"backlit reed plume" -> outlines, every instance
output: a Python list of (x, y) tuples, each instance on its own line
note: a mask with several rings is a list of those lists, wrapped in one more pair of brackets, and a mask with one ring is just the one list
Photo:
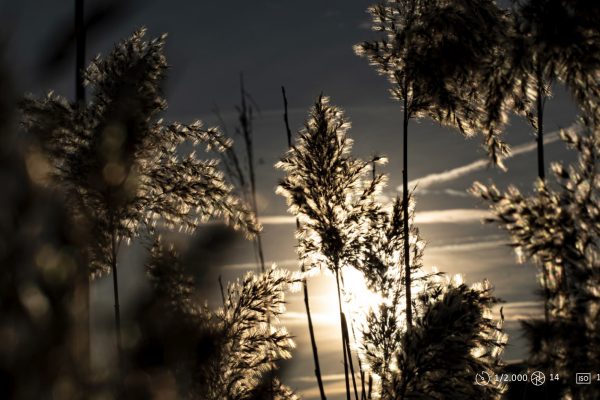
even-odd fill
[(22, 102), (24, 128), (39, 140), (40, 156), (48, 160), (52, 168), (53, 183), (65, 190), (65, 204), (78, 219), (92, 230), (96, 241), (88, 249), (90, 272), (93, 276), (106, 272), (113, 273), (117, 343), (120, 349), (120, 319), (118, 295), (117, 260), (121, 244), (152, 231), (158, 222), (166, 228), (192, 232), (202, 223), (216, 216), (235, 227), (255, 231), (254, 219), (248, 209), (231, 194), (231, 188), (225, 181), (216, 160), (201, 160), (194, 151), (183, 153), (180, 145), (186, 143), (224, 150), (229, 144), (214, 127), (205, 129), (199, 121), (187, 125), (176, 122), (168, 124), (159, 116), (166, 108), (166, 101), (162, 95), (162, 87), (166, 78), (167, 64), (164, 54), (165, 35), (150, 41), (144, 41), (145, 30), (141, 29), (119, 44), (105, 58), (97, 57), (86, 70), (85, 76), (90, 95), (84, 106), (73, 106), (64, 98), (51, 93), (40, 99), (29, 97)]
[(485, 110), (485, 83), (489, 76), (491, 62), (504, 34), (504, 21), (503, 14), (492, 0), (462, 1), (435, 0), (431, 1), (411, 0), (403, 1), (389, 0), (369, 8), (373, 21), (373, 30), (382, 34), (381, 38), (354, 46), (356, 53), (367, 58), (380, 74), (386, 76), (390, 82), (392, 96), (402, 103), (403, 117), (403, 180), (405, 277), (408, 303), (407, 318), (409, 328), (412, 322), (408, 213), (408, 129), (410, 120), (428, 117), (444, 125), (456, 128), (467, 137), (482, 133), (486, 135), (486, 146), (493, 162), (498, 162), (508, 149), (498, 136), (498, 125), (503, 123), (502, 119), (489, 119)]
[[(215, 311), (209, 308), (198, 293), (193, 279), (182, 265), (177, 250), (167, 248), (157, 242), (153, 247), (147, 270), (154, 288), (153, 303), (147, 316), (140, 324), (142, 339), (136, 351), (142, 356), (136, 367), (151, 373), (166, 369), (175, 378), (174, 387), (178, 397), (209, 400), (232, 399), (246, 400), (272, 397), (278, 399), (292, 400), (297, 398), (292, 391), (268, 373), (276, 368), (276, 362), (290, 358), (294, 344), (287, 330), (279, 324), (279, 318), (285, 311), (284, 293), (298, 287), (298, 278), (274, 267), (261, 274), (248, 273), (240, 280), (227, 286), (225, 297), (225, 305)], [(143, 356), (155, 353), (156, 365), (145, 363)], [(162, 316), (158, 321), (156, 315)]]
[[(276, 166), (285, 171), (286, 177), (279, 183), (278, 192), (286, 197), (290, 212), (299, 219), (299, 228), (297, 234), (299, 241), (298, 252), (302, 263), (308, 268), (327, 268), (335, 275), (341, 326), (342, 345), (346, 390), (346, 397), (350, 399), (350, 380), (349, 369), (353, 368), (347, 332), (346, 317), (343, 311), (341, 274), (343, 269), (355, 266), (360, 262), (361, 249), (364, 245), (363, 234), (366, 228), (366, 216), (374, 205), (373, 197), (378, 191), (384, 177), (379, 176), (372, 180), (364, 179), (369, 176), (371, 160), (367, 161), (356, 159), (350, 154), (352, 142), (346, 135), (349, 123), (340, 109), (331, 105), (326, 97), (321, 96), (310, 111), (310, 115), (293, 146)], [(357, 396), (357, 387), (352, 373), (355, 396)]]

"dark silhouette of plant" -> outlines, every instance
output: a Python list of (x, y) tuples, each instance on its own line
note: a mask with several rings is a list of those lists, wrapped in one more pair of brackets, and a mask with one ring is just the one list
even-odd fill
[(499, 398), (506, 388), (495, 381), (485, 388), (474, 384), (475, 375), (483, 371), (493, 376), (500, 365), (500, 354), (506, 339), (501, 331), (502, 321), (494, 321), (491, 317), (491, 307), (498, 302), (490, 294), (491, 289), (487, 283), (469, 288), (456, 279), (451, 280), (438, 273), (423, 273), (422, 262), (425, 246), (414, 223), (414, 206), (410, 209), (411, 256), (413, 263), (411, 267), (414, 300), (415, 327), (409, 330), (407, 325), (404, 302), (403, 251), (403, 204), (398, 198), (389, 211), (382, 207), (369, 215), (371, 222), (368, 232), (364, 238), (366, 244), (362, 262), (359, 267), (370, 290), (378, 295), (380, 302), (366, 311), (362, 328), (361, 349), (362, 356), (370, 370), (377, 378), (374, 391), (382, 399), (429, 398), (445, 398), (470, 399), (479, 395), (485, 398)]
[[(537, 140), (537, 166), (539, 179), (545, 180), (545, 167), (543, 141), (544, 127), (544, 110), (547, 99), (551, 97), (551, 87), (558, 81), (563, 82), (570, 90), (581, 109), (588, 118), (598, 120), (598, 102), (600, 98), (598, 75), (600, 68), (600, 32), (594, 17), (600, 16), (600, 8), (587, 2), (555, 0), (514, 0), (512, 10), (511, 25), (507, 32), (506, 39), (497, 56), (488, 88), (488, 100), (486, 104), (490, 118), (499, 118), (511, 109), (524, 116), (535, 132)], [(549, 319), (549, 300), (551, 296), (548, 282), (551, 278), (542, 264), (545, 320)]]
[[(341, 295), (341, 269), (347, 267), (356, 266), (360, 261), (361, 249), (364, 245), (362, 235), (366, 227), (365, 217), (374, 205), (372, 198), (382, 183), (383, 177), (379, 176), (370, 181), (363, 178), (369, 174), (371, 160), (365, 161), (353, 158), (350, 154), (352, 142), (346, 135), (349, 124), (340, 109), (330, 105), (328, 99), (321, 95), (311, 110), (310, 116), (293, 147), (287, 152), (276, 166), (286, 172), (286, 177), (280, 184), (277, 191), (286, 197), (290, 212), (299, 218), (299, 243), (298, 250), (301, 262), (306, 266), (326, 268), (335, 274), (341, 324), (342, 344), (346, 389), (346, 397), (350, 398), (349, 367), (352, 358), (349, 348)], [(357, 398), (356, 384), (354, 383), (355, 394)]]
[(84, 0), (75, 0), (75, 25), (74, 30), (76, 42), (75, 78), (76, 98), (77, 104), (83, 105), (85, 98), (85, 84), (84, 80), (85, 64), (86, 32), (84, 20)]
[(600, 31), (597, 25), (597, 18), (600, 14), (600, 8), (596, 4), (580, 1), (552, 0), (513, 0), (512, 18), (514, 32), (506, 43), (510, 49), (503, 54), (504, 67), (498, 70), (514, 81), (514, 87), (507, 86), (509, 94), (516, 97), (515, 104), (516, 111), (525, 116), (536, 133), (538, 148), (538, 178), (545, 180), (545, 169), (543, 145), (544, 121), (544, 109), (546, 101), (551, 95), (551, 87), (555, 82), (560, 81), (566, 84), (583, 112), (590, 118), (598, 115), (598, 102), (600, 95), (598, 72), (600, 68)]
[(592, 125), (590, 120), (584, 120), (585, 133), (580, 135), (570, 131), (563, 131), (560, 136), (567, 144), (578, 152), (579, 158), (573, 165), (567, 167), (557, 163), (552, 166), (556, 181), (552, 186), (541, 179), (536, 182), (535, 195), (525, 196), (512, 186), (503, 194), (494, 186), (487, 187), (477, 182), (472, 191), (490, 203), (494, 218), (490, 219), (509, 233), (520, 260), (531, 259), (547, 272), (541, 276), (542, 284), (547, 285), (549, 295), (548, 304), (549, 319), (524, 322), (525, 330), (529, 336), (532, 348), (530, 364), (558, 373), (564, 386), (564, 395), (574, 398), (594, 398), (598, 393), (594, 386), (575, 385), (575, 373), (584, 370), (594, 370), (600, 367), (600, 331), (598, 310), (600, 305), (597, 291), (600, 284), (599, 251), (600, 218), (599, 203), (599, 179), (598, 175), (600, 144), (598, 129)]
[[(256, 181), (254, 151), (254, 117), (256, 105), (251, 96), (246, 90), (244, 85), (243, 74), (240, 74), (240, 105), (235, 107), (238, 113), (238, 124), (234, 130), (234, 137), (239, 137), (243, 146), (230, 146), (223, 151), (218, 153), (222, 161), (225, 172), (239, 195), (246, 203), (250, 204), (256, 218), (258, 218), (258, 208), (256, 192)], [(254, 236), (254, 243), (257, 262), (261, 271), (264, 272), (265, 268), (264, 253), (262, 243), (262, 237), (259, 231)], [(226, 124), (217, 106), (214, 111), (217, 117), (222, 129), (227, 136), (232, 137), (228, 132)]]
[[(76, 0), (75, 5), (75, 20), (74, 29), (76, 46), (75, 59), (75, 99), (77, 107), (83, 107), (85, 102), (85, 84), (84, 80), (85, 64), (86, 34), (86, 30), (84, 20), (84, 0)], [(78, 270), (78, 283), (80, 289), (84, 294), (81, 299), (84, 310), (81, 312), (89, 317), (90, 313), (89, 288), (89, 273), (82, 268)], [(87, 329), (80, 330), (79, 334), (81, 335), (87, 349), (87, 354), (90, 354), (90, 340), (89, 323), (84, 325)]]
[(409, 328), (412, 322), (408, 212), (408, 125), (410, 119), (429, 117), (444, 125), (455, 127), (466, 136), (471, 136), (479, 132), (487, 133), (486, 143), (493, 160), (498, 160), (507, 149), (498, 136), (496, 124), (503, 121), (489, 119), (485, 110), (485, 96), (481, 93), (489, 77), (490, 65), (504, 35), (504, 15), (492, 0), (413, 0), (405, 1), (389, 0), (368, 9), (373, 18), (373, 29), (383, 34), (383, 38), (355, 46), (356, 54), (367, 57), (377, 71), (388, 78), (392, 86), (391, 92), (396, 99), (402, 102), (403, 114), (403, 182), (404, 224), (404, 244), (407, 308), (406, 314)]
[[(317, 345), (313, 326), (309, 300), (308, 287), (306, 275), (306, 269), (304, 263), (300, 262), (300, 268), (302, 276), (302, 282), (304, 303), (307, 316), (308, 327), (315, 368), (314, 370), (321, 398), (321, 400), (326, 400), (326, 397), (322, 380), (319, 358)], [(284, 105), (284, 121), (286, 129), (286, 135), (289, 150), (293, 148), (291, 130), (290, 128), (288, 114), (288, 104), (285, 89), (282, 85), (282, 93)], [(300, 223), (297, 217), (296, 220), (296, 230), (300, 231)]]
[[(244, 84), (243, 74), (240, 74), (240, 105), (236, 107), (238, 114), (238, 121), (239, 125), (235, 127), (235, 134), (242, 139), (243, 149), (239, 150), (242, 154), (238, 156), (238, 151), (234, 145), (230, 146), (222, 152), (220, 152), (220, 157), (223, 163), (227, 176), (240, 196), (247, 203), (251, 205), (254, 216), (258, 221), (258, 209), (256, 179), (254, 152), (254, 119), (255, 105), (251, 96), (246, 90)], [(257, 230), (253, 237), (254, 250), (258, 265), (261, 272), (265, 272), (265, 262), (261, 231)], [(215, 112), (226, 134), (227, 132), (225, 122), (222, 118), (218, 109), (219, 108), (215, 108)]]
[[(248, 171), (248, 177), (251, 203), (254, 216), (258, 219), (258, 208), (256, 190), (256, 180), (254, 156), (254, 140), (253, 119), (254, 109), (251, 104), (248, 104), (249, 95), (245, 89), (242, 75), (240, 79), (241, 103), (239, 110), (239, 120), (241, 133), (244, 139)], [(259, 261), (261, 272), (265, 273), (265, 265), (261, 234), (258, 230), (255, 235), (255, 243)]]
[[(227, 287), (225, 307), (212, 311), (201, 301), (193, 280), (182, 264), (176, 251), (157, 243), (153, 246), (147, 270), (154, 288), (153, 301), (147, 306), (147, 312), (143, 313), (139, 324), (142, 337), (133, 357), (133, 372), (145, 371), (157, 377), (168, 372), (175, 378), (170, 387), (178, 397), (209, 400), (232, 399), (263, 399), (271, 396), (276, 399), (297, 399), (292, 391), (275, 379), (267, 378), (277, 361), (290, 358), (293, 345), (290, 334), (278, 324), (278, 318), (284, 311), (284, 292), (297, 285), (298, 279), (286, 272), (273, 268), (262, 274), (248, 273), (242, 280)], [(139, 384), (135, 383), (127, 388), (128, 395), (143, 393), (156, 396), (161, 389), (159, 385)], [(157, 320), (156, 315), (163, 316)]]
[(506, 339), (501, 331), (501, 322), (495, 321), (489, 316), (491, 307), (498, 302), (490, 293), (490, 288), (487, 282), (469, 287), (464, 284), (441, 282), (431, 282), (418, 296), (416, 309), (420, 310), (415, 319), (414, 327), (403, 335), (395, 361), (398, 368), (394, 370), (390, 390), (384, 392), (383, 399), (403, 399), (416, 398), (439, 399), (500, 399), (505, 389), (505, 384), (493, 379), (486, 385), (475, 384), (474, 378), (477, 373), (486, 372), (493, 377), (500, 367), (500, 356)]
[(118, 349), (121, 349), (117, 270), (117, 256), (122, 243), (149, 232), (159, 223), (167, 229), (193, 231), (202, 222), (212, 217), (220, 217), (232, 226), (255, 232), (254, 220), (247, 208), (231, 194), (231, 188), (225, 181), (216, 161), (199, 159), (195, 153), (183, 154), (179, 145), (183, 143), (202, 144), (208, 148), (225, 149), (229, 144), (215, 128), (204, 129), (199, 121), (189, 125), (177, 123), (166, 124), (158, 117), (167, 106), (161, 92), (167, 66), (163, 51), (165, 35), (148, 42), (144, 40), (145, 29), (140, 29), (120, 44), (105, 58), (96, 58), (84, 73), (92, 97), (84, 106), (76, 107), (52, 93), (40, 100), (30, 97), (23, 101), (24, 125), (27, 131), (37, 137), (52, 166), (54, 181), (68, 191), (67, 206), (93, 232), (96, 242), (89, 247), (90, 272), (93, 276), (110, 271), (113, 277), (115, 302), (115, 318)]

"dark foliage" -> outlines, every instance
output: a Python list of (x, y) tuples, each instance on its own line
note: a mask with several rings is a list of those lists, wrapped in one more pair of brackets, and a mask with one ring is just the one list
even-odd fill
[(587, 123), (584, 135), (563, 131), (562, 139), (580, 155), (578, 161), (569, 167), (557, 163), (552, 166), (556, 181), (553, 185), (538, 180), (535, 195), (525, 196), (513, 187), (503, 194), (494, 186), (487, 187), (478, 183), (473, 188), (474, 193), (490, 202), (494, 217), (491, 221), (495, 222), (509, 233), (514, 247), (523, 260), (532, 259), (544, 272), (539, 278), (549, 289), (550, 317), (548, 321), (528, 321), (524, 325), (532, 347), (532, 364), (547, 367), (560, 374), (566, 395), (576, 398), (590, 398), (596, 392), (593, 386), (575, 385), (575, 373), (582, 370), (595, 370), (600, 366), (598, 313), (600, 303), (598, 293), (600, 282), (600, 269), (598, 263), (598, 239), (600, 232), (598, 165), (600, 149), (597, 129)]
[(167, 66), (163, 51), (165, 36), (146, 42), (143, 28), (116, 47), (107, 57), (95, 59), (86, 71), (86, 82), (91, 92), (91, 99), (82, 107), (73, 106), (64, 99), (51, 93), (41, 100), (29, 97), (22, 104), (25, 129), (38, 139), (44, 155), (51, 164), (54, 181), (66, 189), (68, 206), (92, 229), (97, 240), (90, 252), (90, 269), (93, 274), (107, 271), (114, 258), (113, 250), (124, 240), (128, 241), (161, 222), (168, 228), (190, 231), (211, 217), (220, 217), (235, 227), (242, 227), (251, 231), (255, 230), (253, 219), (245, 207), (231, 195), (231, 188), (226, 184), (215, 160), (200, 160), (195, 153), (183, 154), (180, 145), (184, 143), (205, 145), (207, 149), (225, 149), (229, 144), (215, 128), (204, 129), (199, 121), (186, 125), (178, 123), (165, 124), (159, 115), (167, 108), (162, 92)]
[(382, 33), (383, 38), (354, 46), (357, 54), (366, 56), (379, 73), (387, 77), (392, 85), (392, 95), (404, 103), (408, 119), (429, 117), (442, 124), (457, 128), (467, 137), (482, 132), (486, 138), (486, 147), (493, 162), (498, 162), (508, 149), (498, 136), (499, 131), (506, 118), (502, 113), (491, 118), (486, 109), (487, 89), (493, 78), (493, 65), (507, 33), (507, 17), (492, 0), (412, 0), (408, 1), (389, 0), (368, 9), (373, 18), (373, 30)]
[(484, 371), (492, 375), (499, 370), (500, 362), (499, 356), (504, 345), (505, 338), (501, 331), (501, 322), (494, 321), (488, 312), (497, 300), (491, 296), (489, 287), (487, 283), (470, 288), (463, 284), (458, 284), (435, 282), (419, 294), (417, 309), (422, 310), (415, 321), (414, 329), (403, 336), (397, 358), (397, 366), (391, 386), (392, 391), (385, 394), (385, 398), (396, 399), (422, 398), (427, 399), (500, 399), (505, 389), (504, 385), (494, 380), (487, 385), (474, 385), (474, 378), (477, 373)]
[(597, 23), (600, 13), (600, 7), (594, 2), (558, 0), (515, 0), (513, 4), (513, 21), (515, 32), (509, 44), (512, 47), (504, 61), (509, 63), (509, 68), (506, 72), (516, 83), (518, 98), (517, 109), (526, 115), (534, 127), (537, 127), (537, 116), (534, 110), (536, 105), (536, 96), (541, 95), (544, 99), (550, 95), (550, 86), (557, 81), (562, 81), (571, 91), (572, 95), (588, 118), (598, 118), (598, 102), (600, 98), (599, 80), (600, 62), (600, 30)]
[[(267, 390), (271, 390), (266, 378), (267, 372), (273, 369), (277, 361), (289, 358), (293, 343), (287, 331), (277, 323), (277, 319), (284, 311), (284, 292), (297, 283), (297, 279), (277, 269), (272, 269), (261, 275), (247, 274), (243, 279), (227, 288), (225, 307), (215, 311), (211, 310), (202, 301), (189, 274), (183, 267), (176, 251), (156, 243), (152, 250), (152, 256), (146, 267), (154, 288), (152, 300), (140, 310), (138, 322), (141, 337), (134, 349), (125, 390), (128, 397), (147, 398), (169, 392), (177, 398), (210, 400), (231, 399), (262, 399)], [(275, 399), (295, 399), (293, 392), (275, 379), (272, 387)], [(135, 378), (146, 375), (151, 381)]]

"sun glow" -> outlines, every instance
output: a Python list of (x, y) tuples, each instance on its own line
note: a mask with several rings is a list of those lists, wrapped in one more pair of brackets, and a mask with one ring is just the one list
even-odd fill
[(360, 317), (364, 318), (368, 311), (376, 308), (386, 300), (381, 295), (369, 289), (367, 283), (363, 274), (354, 268), (348, 268), (343, 271), (343, 284), (344, 300), (343, 308), (345, 313), (349, 314), (356, 320), (360, 321)]
[[(384, 300), (381, 295), (372, 291), (368, 288), (363, 274), (359, 271), (353, 268), (344, 268), (342, 275), (342, 309), (349, 321), (354, 326), (348, 328), (354, 330), (358, 337), (360, 331), (364, 324), (367, 313), (372, 309), (376, 309)], [(325, 274), (327, 278), (327, 285), (322, 289), (325, 296), (319, 296), (322, 300), (318, 302), (318, 312), (328, 321), (335, 321), (339, 325), (339, 309), (335, 279), (334, 274), (328, 271)]]
[[(342, 309), (347, 318), (349, 324), (348, 328), (350, 332), (352, 346), (356, 349), (361, 341), (362, 336), (362, 332), (366, 327), (366, 317), (371, 310), (377, 311), (380, 305), (387, 301), (382, 295), (369, 289), (364, 275), (359, 271), (353, 268), (343, 268), (341, 276), (342, 304)], [(332, 282), (332, 286), (327, 297), (328, 300), (322, 304), (322, 313), (328, 315), (339, 323), (339, 308), (334, 278)], [(401, 301), (400, 309), (404, 309), (404, 303)], [(332, 277), (334, 274), (327, 274)]]
[[(343, 272), (343, 289), (342, 308), (344, 312), (353, 326), (348, 328), (354, 331), (352, 334), (356, 343), (360, 343), (362, 338), (362, 331), (366, 326), (366, 319), (368, 314), (372, 311), (377, 314), (381, 305), (385, 303), (391, 303), (392, 300), (370, 289), (363, 273), (353, 268), (346, 268)], [(415, 297), (424, 290), (428, 279), (444, 279), (439, 277), (426, 278), (429, 274), (421, 270), (413, 271), (412, 278), (413, 278), (411, 286), (413, 296)], [(399, 323), (403, 324), (405, 320), (405, 316), (404, 312), (406, 305), (404, 295), (399, 300), (398, 309), (400, 312), (398, 316)], [(452, 283), (459, 286), (462, 282), (462, 276), (457, 275), (452, 277)], [(396, 268), (392, 268), (387, 272), (399, 274), (400, 272)], [(437, 269), (432, 267), (432, 274), (437, 273)], [(417, 315), (419, 311), (415, 309), (414, 311)]]
[[(384, 296), (369, 289), (363, 273), (352, 267), (343, 267), (342, 272), (342, 309), (347, 318), (352, 347), (360, 352), (360, 344), (362, 340), (362, 333), (367, 327), (366, 318), (370, 311), (378, 313), (380, 305), (392, 301)], [(311, 301), (317, 314), (312, 317), (319, 321), (319, 325), (328, 325), (329, 338), (340, 336), (339, 327), (340, 322), (339, 315), (339, 308), (334, 274), (326, 269), (317, 280), (319, 288), (319, 295), (311, 296)], [(458, 285), (462, 283), (462, 276), (458, 275), (450, 277), (445, 275), (437, 277), (438, 270), (434, 266), (428, 272), (422, 271), (413, 271), (412, 293), (415, 297), (424, 290), (427, 282), (442, 280)], [(402, 326), (405, 321), (404, 311), (406, 306), (404, 296), (399, 299), (398, 310), (398, 320)], [(391, 268), (389, 273), (400, 273), (397, 269)], [(415, 314), (419, 314), (419, 310), (414, 309)], [(335, 325), (337, 329), (331, 330)]]

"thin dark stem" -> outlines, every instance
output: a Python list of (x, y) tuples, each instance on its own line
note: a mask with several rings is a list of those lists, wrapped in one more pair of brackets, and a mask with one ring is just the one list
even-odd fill
[[(242, 169), (240, 160), (233, 146), (228, 148), (223, 152), (218, 154), (223, 162), (223, 165), (228, 175), (231, 177), (232, 181), (236, 182), (240, 189), (240, 194), (245, 202), (250, 203), (247, 192), (248, 190), (247, 183)], [(220, 112), (219, 108), (215, 105), (213, 112), (217, 118), (219, 125), (225, 134), (230, 137), (226, 124)]]
[(372, 162), (372, 180), (374, 181), (376, 177), (376, 163), (374, 159)]
[(408, 91), (405, 85), (404, 95), (403, 120), (403, 214), (404, 252), (405, 274), (406, 298), (406, 313), (407, 331), (410, 332), (412, 324), (412, 308), (411, 285), (410, 251), (409, 248), (409, 213), (408, 180), (408, 124), (409, 120), (408, 109)]
[[(322, 400), (326, 400), (326, 397), (322, 380), (318, 351), (313, 325), (310, 308), (307, 281), (305, 274), (305, 267), (303, 263), (301, 264), (302, 280), (304, 302), (307, 316), (308, 326), (314, 362), (315, 368), (314, 370), (320, 394)], [(290, 149), (292, 146), (292, 138), (288, 115), (288, 104), (285, 89), (282, 85), (282, 93), (284, 104), (284, 119), (286, 130), (288, 145)], [(300, 224), (298, 219), (296, 217), (296, 226), (297, 232), (300, 228)]]
[[(537, 150), (538, 172), (538, 178), (545, 182), (544, 147), (543, 140), (544, 97), (543, 78), (539, 67), (538, 69), (537, 76), (537, 94), (536, 98), (537, 112)], [(542, 283), (545, 297), (544, 302), (544, 312), (545, 322), (549, 323), (550, 316), (549, 303), (550, 298), (549, 281), (549, 272), (546, 265), (542, 263)]]
[(285, 88), (284, 86), (281, 87), (284, 105), (284, 121), (286, 129), (287, 140), (289, 149), (290, 148), (292, 148), (292, 136), (289, 122), (288, 111), (288, 103)]
[[(256, 193), (256, 183), (254, 165), (253, 134), (251, 124), (251, 110), (247, 107), (246, 100), (247, 95), (244, 88), (243, 75), (241, 75), (240, 79), (241, 101), (240, 122), (245, 142), (248, 161), (248, 166), (253, 212), (258, 221), (258, 211)], [(265, 273), (265, 266), (262, 241), (260, 232), (256, 232), (255, 237), (260, 264), (261, 272)]]
[[(320, 365), (317, 346), (314, 331), (309, 302), (308, 289), (307, 285), (307, 281), (305, 277), (303, 277), (302, 282), (303, 286), (304, 302), (307, 315), (308, 325), (315, 367), (314, 371), (319, 389), (320, 395), (322, 400), (326, 400), (326, 397), (322, 380)], [(304, 265), (302, 265), (301, 272), (304, 273), (305, 271)]]
[(341, 293), (340, 288), (339, 271), (339, 267), (336, 262), (335, 268), (336, 282), (339, 309), (341, 329), (342, 339), (342, 346), (344, 365), (345, 382), (346, 392), (346, 399), (351, 400), (349, 376), (347, 355), (346, 348), (346, 344), (344, 338), (344, 315), (342, 310)]
[[(255, 217), (258, 222), (258, 212), (256, 192), (256, 183), (254, 165), (253, 132), (252, 129), (252, 106), (248, 107), (246, 103), (247, 94), (244, 87), (243, 74), (240, 74), (240, 88), (241, 96), (240, 123), (246, 147), (251, 194), (252, 206)], [(266, 273), (262, 242), (261, 231), (255, 231), (255, 244), (259, 259), (260, 269), (262, 273)], [(274, 387), (273, 383), (274, 379), (274, 371), (272, 367), (269, 373), (270, 377), (270, 396), (273, 400)], [(268, 316), (268, 322), (270, 326), (270, 316)]]
[[(357, 357), (357, 360), (359, 369), (359, 373), (361, 381), (361, 400), (366, 400), (366, 395), (365, 378), (365, 374), (360, 357)], [(351, 321), (350, 325), (353, 337), (356, 343), (356, 336), (354, 326)]]
[(222, 300), (223, 305), (225, 308), (226, 304), (226, 300), (225, 293), (222, 281), (222, 278), (220, 274), (218, 277), (218, 281), (220, 289)]
[(80, 105), (85, 101), (85, 91), (83, 75), (85, 64), (85, 38), (84, 13), (84, 0), (75, 0), (75, 25), (76, 47), (76, 72), (75, 76), (76, 98), (77, 103)]
[(537, 146), (538, 168), (538, 176), (543, 182), (545, 179), (544, 147), (543, 140), (543, 121), (544, 103), (543, 84), (540, 77), (538, 78), (537, 101)]
[(368, 385), (368, 387), (367, 400), (371, 400), (372, 399), (372, 395), (373, 379), (371, 374), (369, 374)]
[[(350, 367), (353, 379), (353, 382), (355, 393), (357, 393), (355, 378), (353, 362), (350, 347), (350, 339), (349, 332), (351, 329), (354, 340), (356, 340), (356, 336), (354, 327), (351, 320), (349, 324), (348, 322), (344, 315), (345, 337), (347, 344), (347, 349), (350, 362)], [(357, 357), (358, 364), (359, 368), (359, 375), (361, 379), (361, 399), (364, 400), (366, 391), (365, 387), (364, 378), (364, 374), (361, 361), (359, 357)], [(344, 283), (344, 279), (343, 274), (344, 273), (340, 272), (340, 279), (343, 287)], [(348, 325), (350, 325), (350, 330), (348, 329)]]
[(340, 316), (342, 317), (343, 335), (343, 340), (345, 344), (345, 348), (347, 353), (348, 361), (350, 369), (350, 373), (352, 380), (353, 387), (355, 398), (355, 400), (358, 400), (358, 392), (354, 367), (353, 362), (352, 354), (350, 346), (349, 334), (348, 327), (348, 323), (344, 313)]
[[(78, 304), (81, 304), (81, 314), (77, 317), (80, 322), (78, 325), (77, 346), (80, 352), (82, 359), (81, 365), (86, 368), (86, 375), (91, 365), (90, 350), (89, 309), (90, 311), (89, 292), (89, 273), (87, 268), (82, 268), (77, 275), (77, 290)], [(85, 38), (84, 15), (84, 0), (75, 0), (75, 35), (76, 39), (75, 76), (75, 96), (77, 107), (83, 107), (85, 100), (85, 91), (83, 74), (85, 59)]]
[[(122, 363), (122, 351), (121, 328), (120, 305), (119, 299), (118, 284), (117, 259), (118, 250), (116, 233), (113, 227), (111, 235), (111, 271), (113, 280), (115, 319), (115, 323), (117, 351), (118, 364), (120, 369)], [(114, 226), (114, 225), (111, 221), (111, 225)]]

